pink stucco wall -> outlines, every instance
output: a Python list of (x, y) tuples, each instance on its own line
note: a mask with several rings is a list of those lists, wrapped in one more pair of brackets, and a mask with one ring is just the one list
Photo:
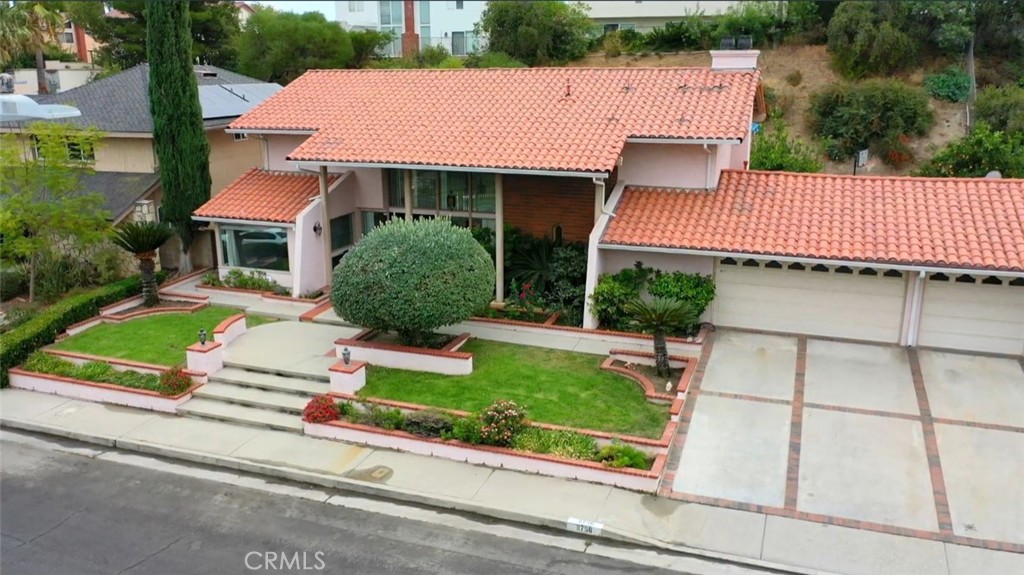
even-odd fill
[(666, 144), (649, 144), (627, 143), (622, 152), (622, 164), (619, 170), (619, 180), (633, 186), (674, 187), (701, 188), (705, 187), (707, 170), (707, 155), (702, 146), (696, 145)]
[(297, 257), (291, 260), (291, 265), (296, 272), (293, 296), (297, 297), (304, 293), (321, 288), (328, 283), (325, 268), (325, 236), (317, 236), (314, 231), (315, 224), (320, 222), (323, 229), (329, 226), (329, 222), (321, 222), (322, 216), (321, 201), (318, 199), (311, 203), (297, 218), (295, 232), (295, 253)]

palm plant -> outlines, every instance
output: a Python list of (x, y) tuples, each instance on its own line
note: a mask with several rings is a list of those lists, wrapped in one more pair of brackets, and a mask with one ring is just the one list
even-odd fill
[(175, 234), (170, 227), (161, 223), (149, 221), (147, 222), (131, 222), (123, 224), (116, 229), (111, 240), (117, 246), (135, 255), (137, 259), (142, 282), (144, 302), (144, 306), (154, 306), (159, 302), (155, 273), (155, 264), (156, 250), (169, 240)]
[(631, 317), (631, 323), (643, 332), (651, 334), (654, 339), (654, 347), (656, 370), (659, 376), (668, 377), (670, 370), (666, 337), (668, 333), (688, 328), (697, 321), (698, 317), (693, 308), (685, 301), (663, 298), (653, 298), (649, 301), (639, 297), (624, 306), (625, 313)]
[(48, 44), (58, 44), (60, 35), (64, 28), (64, 19), (60, 12), (63, 2), (47, 2), (19, 1), (12, 4), (5, 1), (0, 3), (0, 61), (11, 62), (18, 54), (28, 52), (35, 54), (39, 94), (44, 94), (48, 92), (45, 79), (45, 63), (43, 49)]

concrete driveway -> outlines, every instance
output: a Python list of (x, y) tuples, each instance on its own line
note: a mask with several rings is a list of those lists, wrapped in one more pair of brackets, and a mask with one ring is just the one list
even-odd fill
[(694, 378), (674, 449), (678, 467), (668, 477), (673, 497), (777, 515), (997, 549), (1024, 551), (1024, 363), (1017, 359), (989, 357), (723, 330), (715, 334), (703, 377)]

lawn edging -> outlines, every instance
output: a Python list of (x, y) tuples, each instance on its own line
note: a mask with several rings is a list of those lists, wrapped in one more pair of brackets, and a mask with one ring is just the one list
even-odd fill
[(448, 375), (467, 375), (473, 372), (473, 354), (458, 351), (470, 338), (470, 333), (462, 333), (442, 349), (430, 349), (376, 342), (365, 340), (374, 334), (375, 330), (363, 330), (351, 338), (340, 338), (335, 341), (335, 349), (337, 357), (343, 357), (343, 351), (348, 348), (352, 360), (368, 363), (375, 366)]
[[(136, 319), (158, 315), (178, 313), (194, 313), (209, 306), (208, 300), (189, 305), (168, 307), (160, 307), (141, 310), (125, 314), (120, 314), (115, 311), (105, 313), (101, 309), (99, 314), (93, 317), (71, 325), (66, 328), (62, 334), (58, 335), (57, 340), (76, 335), (100, 324), (109, 323), (115, 324)], [(119, 310), (128, 309), (133, 306), (121, 307), (122, 304), (130, 303), (127, 299), (111, 305), (113, 310)]]
[(465, 444), (460, 442), (415, 436), (406, 432), (389, 430), (342, 421), (335, 421), (324, 423), (311, 423), (303, 421), (303, 433), (308, 436), (372, 446), (490, 467), (586, 481), (644, 492), (656, 492), (666, 459), (665, 453), (657, 455), (651, 470), (644, 470), (624, 468), (614, 469), (595, 462), (562, 458), (544, 454), (527, 453), (499, 447)]
[(329, 293), (324, 289), (320, 290), (326, 293), (314, 299), (280, 295), (270, 291), (231, 287), (227, 286), (213, 286), (200, 283), (195, 286), (197, 290), (206, 291), (218, 291), (228, 293), (235, 295), (250, 296), (266, 301), (274, 302), (275, 301), (316, 307), (329, 300)]
[[(10, 387), (25, 390), (51, 394), (74, 399), (100, 403), (118, 405), (167, 413), (176, 413), (177, 407), (191, 399), (194, 391), (203, 385), (193, 377), (193, 385), (183, 393), (173, 396), (163, 395), (154, 391), (130, 388), (112, 384), (88, 381), (74, 378), (28, 371), (21, 368), (16, 367), (9, 369)], [(113, 361), (106, 361), (116, 368)]]
[[(476, 324), (485, 327), (503, 326), (516, 331), (530, 332), (540, 334), (548, 334), (552, 331), (565, 336), (567, 332), (583, 338), (596, 339), (604, 341), (615, 341), (625, 344), (635, 344), (639, 342), (649, 344), (653, 342), (653, 336), (648, 334), (558, 325), (497, 318), (473, 317), (462, 323), (471, 325)], [(708, 334), (714, 329), (709, 325), (702, 325), (696, 336), (683, 338), (679, 337), (666, 337), (666, 342), (693, 352), (693, 357), (698, 357)]]
[(246, 316), (243, 312), (228, 317), (221, 321), (213, 330), (213, 337), (214, 341), (226, 346), (247, 331), (247, 325)]

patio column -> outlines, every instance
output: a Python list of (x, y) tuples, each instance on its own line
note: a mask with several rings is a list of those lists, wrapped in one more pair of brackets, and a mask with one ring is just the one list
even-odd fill
[[(331, 229), (328, 210), (328, 172), (326, 166), (320, 166), (319, 173), (319, 186), (321, 205), (321, 222), (324, 245), (324, 267), (326, 278), (325, 286), (329, 286), (332, 280), (331, 233)], [(300, 234), (300, 229), (295, 231)]]
[(495, 301), (501, 304), (504, 300), (504, 228), (503, 205), (503, 177), (500, 173), (495, 175), (495, 268), (496, 274)]
[(213, 222), (211, 228), (214, 235), (215, 255), (216, 260), (215, 263), (218, 269), (225, 264), (222, 242), (220, 236), (219, 223)]
[(405, 210), (405, 217), (406, 221), (412, 221), (413, 217), (413, 194), (412, 190), (413, 176), (413, 170), (403, 170), (403, 190)]

